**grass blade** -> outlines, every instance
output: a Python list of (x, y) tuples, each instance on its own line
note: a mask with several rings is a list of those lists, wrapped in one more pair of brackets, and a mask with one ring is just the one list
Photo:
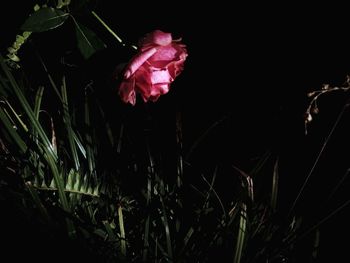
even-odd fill
[(24, 154), (27, 150), (27, 146), (26, 144), (18, 134), (14, 128), (12, 124), (8, 118), (6, 114), (0, 106), (0, 118), (9, 135), (10, 135), (13, 140), (17, 145), (21, 153)]
[(75, 140), (73, 135), (73, 131), (71, 122), (71, 118), (69, 112), (68, 98), (67, 96), (66, 85), (65, 76), (63, 76), (62, 79), (62, 88), (61, 86), (63, 109), (63, 118), (67, 132), (68, 141), (69, 141), (70, 148), (76, 171), (78, 171), (80, 167), (80, 163), (76, 147)]
[(92, 146), (92, 137), (90, 129), (91, 124), (90, 121), (90, 115), (89, 102), (88, 97), (86, 92), (85, 95), (85, 103), (84, 107), (85, 111), (84, 115), (84, 119), (86, 127), (88, 127), (88, 130), (85, 135), (86, 143), (86, 152), (88, 163), (88, 165), (89, 171), (91, 175), (94, 174), (95, 170), (95, 166), (94, 153)]
[(315, 233), (315, 238), (313, 246), (313, 250), (312, 255), (313, 260), (316, 260), (318, 256), (318, 254), (320, 247), (319, 249), (320, 243), (320, 231), (318, 228)]
[(161, 203), (162, 209), (162, 217), (161, 217), (163, 224), (165, 233), (167, 248), (167, 256), (170, 261), (174, 260), (173, 259), (172, 243), (171, 239), (169, 223), (166, 208), (162, 194), (166, 193), (165, 192), (164, 184), (163, 180), (160, 180), (160, 193), (159, 195)]
[(224, 116), (224, 117), (217, 121), (212, 124), (209, 128), (204, 131), (192, 145), (188, 151), (186, 155), (185, 160), (189, 160), (189, 159), (194, 151), (199, 145), (210, 133), (212, 131), (219, 125), (223, 122), (228, 118), (228, 116)]
[(276, 210), (277, 204), (278, 187), (279, 175), (278, 169), (279, 167), (279, 159), (277, 158), (275, 163), (274, 166), (273, 172), (272, 185), (271, 202), (271, 206), (274, 211)]
[(242, 254), (245, 238), (247, 222), (247, 207), (245, 203), (241, 203), (240, 216), (239, 226), (237, 238), (237, 242), (236, 244), (234, 258), (233, 262), (236, 263), (240, 263), (242, 258)]
[(120, 233), (121, 245), (121, 253), (125, 258), (126, 254), (126, 238), (124, 226), (124, 221), (123, 216), (122, 207), (120, 204), (118, 207), (118, 217)]
[(44, 145), (45, 152), (47, 152), (47, 154), (51, 155), (51, 158), (55, 161), (57, 160), (57, 156), (53, 150), (52, 146), (50, 142), (43, 129), (38, 121), (35, 117), (34, 113), (29, 104), (26, 98), (22, 92), (10, 71), (6, 65), (2, 56), (0, 54), (0, 63), (2, 68), (6, 75), (6, 76), (10, 82), (14, 92), (17, 97), (27, 116), (34, 127), (37, 130), (38, 134)]
[(216, 178), (217, 172), (217, 167), (216, 167), (213, 174), (212, 182), (210, 184), (208, 181), (202, 174), (201, 176), (202, 178), (209, 187), (209, 190), (207, 192), (205, 202), (203, 206), (203, 210), (208, 201), (209, 201), (210, 193), (213, 192), (218, 201), (223, 212), (224, 217), (225, 219), (227, 215), (226, 214), (225, 208), (219, 196), (216, 191), (213, 187)]
[(182, 130), (182, 126), (181, 113), (179, 112), (177, 112), (176, 117), (176, 140), (178, 149), (177, 172), (177, 184), (178, 188), (180, 188), (182, 184), (183, 172), (183, 147)]
[[(150, 231), (149, 233), (150, 225), (150, 213), (148, 213), (148, 214), (145, 221), (144, 240), (144, 247), (142, 255), (142, 261), (145, 262), (147, 261), (149, 246), (149, 237)], [(147, 190), (146, 203), (146, 207), (149, 208), (151, 202), (152, 192), (152, 184), (151, 175), (148, 175), (147, 184)]]
[[(24, 130), (26, 132), (28, 132), (29, 131), (26, 124), (23, 122), (19, 114), (17, 114), (17, 113), (13, 108), (10, 103), (6, 100), (5, 101), (5, 102), (8, 107), (9, 108), (13, 115), (20, 125)], [(10, 118), (9, 114), (8, 117)]]
[(251, 200), (253, 203), (254, 201), (254, 192), (253, 181), (251, 177), (246, 173), (237, 167), (233, 165), (232, 166), (233, 168), (240, 173), (240, 175), (246, 179), (248, 196)]
[(39, 116), (41, 105), (44, 89), (44, 86), (43, 88), (42, 86), (38, 88), (35, 98), (34, 110), (34, 114), (37, 120), (39, 120)]

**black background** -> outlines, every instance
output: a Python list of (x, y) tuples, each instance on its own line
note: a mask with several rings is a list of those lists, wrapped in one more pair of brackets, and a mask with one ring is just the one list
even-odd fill
[[(308, 6), (292, 4), (226, 4), (218, 2), (195, 3), (168, 2), (158, 3), (152, 2), (141, 4), (134, 1), (117, 2), (113, 1), (93, 3), (93, 8), (125, 42), (136, 44), (138, 39), (146, 33), (156, 29), (172, 33), (175, 38), (180, 37), (187, 46), (189, 55), (183, 73), (174, 81), (170, 93), (160, 98), (158, 106), (153, 106), (160, 123), (173, 122), (168, 118), (175, 108), (180, 109), (183, 117), (185, 147), (189, 145), (214, 122), (227, 117), (207, 139), (195, 155), (195, 161), (206, 164), (209, 168), (218, 161), (230, 162), (248, 171), (252, 163), (266, 150), (271, 150), (273, 154), (280, 157), (281, 196), (282, 200), (281, 209), (287, 211), (311, 168), (334, 121), (345, 103), (346, 96), (343, 92), (320, 100), (320, 113), (310, 125), (309, 135), (305, 136), (304, 127), (304, 113), (308, 105), (307, 93), (320, 88), (322, 84), (341, 85), (350, 71), (350, 33), (349, 16), (345, 8), (321, 4)], [(344, 184), (339, 194), (330, 204), (326, 204), (326, 198), (348, 167), (349, 129), (346, 124), (349, 114), (345, 113), (344, 117), (321, 158), (297, 206), (299, 212), (311, 218), (322, 218), (348, 199)], [(337, 262), (346, 257), (346, 240), (348, 233), (348, 207), (325, 224), (321, 238), (321, 255)], [(6, 16), (1, 16), (1, 49), (11, 44), (19, 27), (31, 11), (32, 4), (14, 4), (10, 7), (1, 9), (3, 13), (13, 11), (11, 22)], [(99, 36), (107, 43), (108, 49), (98, 60), (103, 62), (103, 67), (98, 65), (93, 70), (109, 70), (120, 62), (118, 43), (101, 27), (95, 26)], [(51, 33), (47, 53), (54, 53), (58, 37)], [(59, 44), (64, 45), (64, 37)]]

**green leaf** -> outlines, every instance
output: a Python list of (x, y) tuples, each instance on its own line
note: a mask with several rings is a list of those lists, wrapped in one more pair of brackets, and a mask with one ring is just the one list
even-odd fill
[(47, 31), (56, 28), (60, 26), (65, 22), (69, 15), (69, 14), (60, 10), (48, 7), (44, 7), (46, 8), (42, 8), (30, 15), (21, 27), (21, 30), (25, 31), (40, 32)]
[(67, 183), (66, 184), (65, 189), (68, 190), (73, 190), (74, 184), (75, 174), (73, 169), (71, 169), (68, 175)]
[(81, 183), (81, 174), (77, 173), (76, 175), (75, 182), (73, 186), (73, 190), (75, 191), (79, 191), (79, 190)]
[(55, 180), (53, 177), (49, 186), (49, 188), (56, 188)]
[(87, 193), (88, 185), (88, 177), (85, 173), (85, 175), (82, 181), (81, 180), (81, 185), (79, 191), (85, 193)]
[(99, 194), (99, 185), (98, 185), (93, 189), (93, 193), (91, 194), (98, 196)]
[(112, 228), (109, 222), (108, 221), (104, 221), (102, 222), (105, 227), (106, 231), (108, 235), (109, 240), (112, 241), (116, 241), (118, 240), (115, 234), (114, 233)]
[(17, 35), (16, 38), (16, 42), (21, 45), (24, 44), (25, 40), (23, 36), (19, 35)]
[(87, 59), (93, 55), (96, 51), (106, 48), (106, 46), (103, 42), (103, 41), (98, 38), (94, 32), (87, 28), (83, 25), (76, 22), (75, 24), (76, 26), (76, 30), (77, 44), (80, 51), (84, 58)]

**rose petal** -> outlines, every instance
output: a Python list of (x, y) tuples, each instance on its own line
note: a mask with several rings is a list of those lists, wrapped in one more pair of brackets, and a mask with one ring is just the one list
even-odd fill
[(132, 79), (126, 80), (123, 81), (120, 86), (119, 91), (119, 95), (124, 102), (126, 103), (130, 103), (133, 105), (135, 105), (136, 101), (135, 86), (135, 80), (133, 77)]
[(173, 47), (172, 45), (168, 45), (163, 47), (163, 46), (158, 48), (157, 52), (151, 57), (148, 60), (153, 67), (155, 67), (162, 68), (167, 66), (171, 61), (179, 59), (178, 58), (178, 50)]
[(142, 97), (145, 101), (146, 100), (149, 98), (151, 91), (152, 84), (151, 81), (151, 75), (152, 73), (150, 69), (144, 64), (144, 66), (141, 66), (138, 71), (134, 74), (136, 80), (136, 84), (135, 89)]
[(170, 75), (174, 80), (182, 71), (184, 67), (184, 61), (182, 60), (178, 60), (180, 61), (174, 61), (169, 64), (167, 68)]
[(173, 80), (172, 76), (169, 73), (167, 69), (162, 69), (164, 70), (152, 70), (152, 73), (150, 75), (152, 85), (153, 84), (157, 84), (164, 83), (168, 84), (172, 82)]
[(166, 94), (169, 90), (169, 84), (155, 84), (157, 85), (153, 85), (151, 89), (151, 93), (147, 100), (145, 101), (149, 100), (154, 102), (157, 101), (160, 96)]
[[(157, 85), (153, 85), (153, 92), (155, 93), (159, 93), (157, 94), (163, 95), (169, 92), (169, 86), (170, 88), (169, 84), (155, 84)], [(152, 93), (151, 94), (152, 96)]]
[(163, 32), (160, 30), (156, 30), (146, 35), (144, 39), (141, 41), (140, 46), (155, 45), (165, 46), (170, 44), (172, 42), (172, 38), (171, 33), (167, 33)]
[(138, 54), (131, 60), (126, 69), (126, 71), (124, 75), (124, 78), (127, 79), (138, 70), (140, 66), (142, 66), (143, 63), (153, 55), (156, 53), (157, 49), (156, 48), (152, 48)]

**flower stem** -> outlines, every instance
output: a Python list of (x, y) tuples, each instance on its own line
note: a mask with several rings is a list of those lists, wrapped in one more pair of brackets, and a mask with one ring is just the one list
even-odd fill
[(93, 11), (91, 13), (107, 30), (108, 31), (123, 45), (125, 45), (122, 40), (108, 25)]
[(126, 244), (125, 235), (124, 222), (123, 218), (122, 207), (120, 206), (118, 206), (118, 212), (119, 226), (120, 230), (121, 246), (121, 252), (123, 256), (126, 256)]

